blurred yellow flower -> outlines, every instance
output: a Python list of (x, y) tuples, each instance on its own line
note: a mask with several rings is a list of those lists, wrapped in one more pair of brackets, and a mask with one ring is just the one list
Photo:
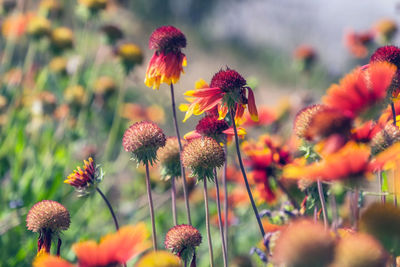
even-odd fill
[(177, 256), (173, 255), (173, 254), (166, 251), (155, 251), (157, 252), (152, 252), (148, 253), (140, 259), (138, 263), (134, 266), (137, 267), (180, 267), (182, 264)]
[(55, 57), (50, 61), (49, 66), (49, 67), (52, 72), (59, 73), (65, 73), (66, 71), (67, 63), (67, 59), (63, 57)]
[(51, 22), (47, 19), (45, 17), (39, 16), (34, 16), (29, 22), (27, 29), (28, 34), (33, 37), (39, 38), (47, 35), (50, 34), (51, 28)]
[(66, 27), (60, 27), (55, 29), (54, 29), (51, 34), (51, 38), (52, 44), (54, 47), (58, 49), (62, 49), (69, 48), (73, 46), (73, 34), (72, 30)]
[(86, 103), (87, 97), (85, 90), (82, 86), (78, 85), (74, 85), (76, 86), (71, 86), (65, 89), (64, 93), (64, 97), (67, 102), (71, 104), (73, 104), (82, 105)]

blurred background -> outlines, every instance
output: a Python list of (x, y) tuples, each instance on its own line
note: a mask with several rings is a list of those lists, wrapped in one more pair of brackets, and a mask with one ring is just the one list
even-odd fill
[[(400, 9), (399, 2), (392, 0), (382, 2), (370, 0), (345, 1), (309, 0), (302, 1), (286, 0), (276, 1), (254, 0), (156, 0), (108, 1), (106, 9), (93, 12), (84, 5), (84, 1), (23, 1), (1, 0), (0, 76), (0, 266), (30, 266), (36, 252), (36, 234), (26, 231), (25, 218), (31, 206), (42, 199), (53, 199), (65, 205), (71, 213), (71, 228), (62, 235), (63, 242), (62, 256), (72, 261), (76, 258), (70, 248), (72, 243), (85, 239), (97, 239), (114, 229), (111, 219), (100, 197), (94, 194), (79, 198), (73, 188), (63, 183), (64, 179), (89, 156), (93, 156), (106, 175), (100, 186), (110, 199), (122, 224), (149, 221), (147, 201), (145, 194), (144, 169), (136, 165), (122, 148), (121, 141), (124, 130), (134, 122), (145, 119), (154, 121), (162, 127), (167, 135), (174, 135), (168, 86), (162, 84), (158, 92), (146, 87), (143, 82), (147, 64), (153, 52), (148, 49), (148, 38), (154, 29), (163, 25), (172, 25), (182, 30), (186, 36), (188, 45), (183, 51), (187, 55), (188, 65), (175, 87), (178, 104), (184, 102), (183, 93), (194, 88), (195, 81), (201, 78), (208, 82), (220, 68), (230, 67), (242, 74), (255, 91), (257, 105), (274, 118), (272, 123), (249, 131), (248, 139), (266, 132), (279, 132), (284, 138), (290, 135), (293, 115), (302, 107), (317, 100), (330, 85), (356, 66), (366, 64), (372, 52), (381, 45), (398, 43), (397, 27)], [(258, 232), (249, 206), (240, 202), (234, 207), (229, 249), (231, 263), (244, 258), (252, 261), (254, 266), (265, 266), (256, 255), (249, 256), (250, 248), (259, 246)], [(169, 183), (160, 180), (158, 166), (153, 166), (152, 177), (160, 246), (166, 232), (171, 226)], [(194, 225), (204, 233), (204, 214), (202, 194), (191, 178), (191, 201)], [(142, 60), (136, 60), (128, 70), (122, 54), (117, 54), (122, 43), (133, 43), (141, 49)], [(53, 31), (62, 26), (71, 30), (71, 44), (66, 48), (55, 47), (58, 43)], [(50, 35), (39, 36), (29, 25), (35, 25), (32, 19), (40, 16), (48, 18)], [(123, 38), (112, 43), (101, 29), (104, 25), (114, 25), (123, 32)], [(213, 230), (217, 266), (221, 266), (218, 226), (214, 223)], [(180, 124), (181, 134), (192, 130), (197, 122), (198, 118)], [(185, 220), (181, 190), (179, 193), (179, 220), (182, 224)], [(259, 199), (262, 208), (283, 205), (284, 203), (266, 203)], [(204, 241), (199, 250), (199, 256), (208, 254), (204, 235)], [(208, 257), (199, 257), (199, 266), (208, 266)], [(216, 215), (216, 204), (212, 201), (211, 213)], [(181, 122), (185, 113), (179, 112), (178, 118)], [(232, 180), (239, 174), (232, 172)]]

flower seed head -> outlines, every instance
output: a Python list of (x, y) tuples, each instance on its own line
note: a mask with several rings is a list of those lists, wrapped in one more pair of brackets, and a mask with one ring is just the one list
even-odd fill
[[(162, 166), (161, 175), (165, 178), (177, 177), (181, 176), (180, 150), (178, 140), (176, 137), (168, 137), (165, 146), (159, 149), (157, 153), (157, 156)], [(186, 144), (186, 140), (181, 140), (183, 146)]]
[(375, 135), (372, 139), (371, 142), (371, 147), (374, 154), (380, 153), (381, 152), (393, 144), (400, 141), (400, 128), (390, 123), (387, 123), (384, 128), (377, 133)]
[(157, 151), (160, 147), (164, 147), (166, 142), (166, 137), (161, 128), (158, 127), (158, 125), (152, 122), (143, 121), (141, 122), (135, 123), (128, 128), (125, 132), (122, 141), (124, 149), (128, 152), (132, 152), (133, 156), (138, 162), (143, 164), (147, 163), (147, 162), (151, 164), (156, 161), (157, 157)]
[(179, 225), (173, 227), (167, 232), (164, 243), (167, 250), (168, 248), (171, 252), (180, 257), (189, 261), (193, 255), (195, 248), (201, 244), (202, 238), (201, 234), (197, 229), (190, 225), (183, 224)]
[(186, 47), (186, 43), (187, 44), (185, 35), (178, 29), (172, 26), (163, 26), (156, 29), (151, 35), (149, 41), (149, 48), (158, 51), (163, 52), (176, 51)]
[(394, 46), (385, 46), (378, 48), (372, 55), (370, 61), (370, 63), (375, 62), (388, 62), (393, 64), (398, 68), (400, 68), (400, 50), (398, 47)]
[(387, 255), (384, 249), (380, 243), (370, 235), (359, 233), (355, 233), (344, 236), (339, 242), (336, 249), (336, 253), (334, 266), (355, 267), (377, 267), (386, 266)]
[(329, 266), (329, 263), (333, 260), (335, 244), (334, 240), (329, 232), (324, 229), (324, 226), (318, 223), (314, 223), (308, 220), (299, 220), (290, 225), (282, 232), (277, 241), (274, 251), (274, 260), (276, 263), (283, 264), (286, 266), (297, 267), (312, 267)]
[(317, 113), (323, 108), (323, 105), (315, 104), (317, 105), (312, 105), (304, 108), (298, 112), (295, 118), (293, 130), (299, 138), (306, 138), (306, 132), (310, 125), (313, 117)]
[(223, 166), (225, 160), (225, 156), (223, 148), (212, 138), (208, 137), (202, 137), (193, 139), (183, 148), (182, 155), (182, 163), (186, 168), (190, 168), (192, 172), (192, 176), (196, 177), (200, 180), (207, 178), (213, 181), (213, 169)]
[(55, 201), (49, 200), (44, 200), (37, 203), (29, 210), (26, 220), (26, 224), (28, 229), (34, 232), (39, 232), (43, 230), (50, 230), (53, 232), (57, 232), (63, 230), (68, 230), (70, 223), (70, 215), (68, 211), (64, 206), (59, 203)]
[(234, 91), (241, 88), (245, 86), (247, 82), (246, 81), (238, 72), (232, 69), (227, 68), (226, 70), (222, 70), (222, 69), (214, 75), (211, 81), (210, 86), (212, 88), (217, 87), (226, 92), (229, 92)]

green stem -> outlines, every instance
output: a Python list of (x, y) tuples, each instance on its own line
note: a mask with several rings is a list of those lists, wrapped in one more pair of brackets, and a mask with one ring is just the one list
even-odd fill
[(203, 186), (204, 194), (205, 208), (206, 218), (206, 222), (207, 236), (209, 251), (210, 263), (210, 267), (214, 267), (213, 254), (212, 242), (211, 237), (210, 228), (209, 209), (208, 201), (207, 184), (207, 178), (205, 178), (204, 177), (203, 182), (204, 188)]
[(146, 183), (147, 193), (149, 205), (151, 222), (152, 226), (152, 234), (153, 248), (156, 252), (157, 251), (157, 247), (156, 230), (155, 225), (154, 210), (152, 197), (151, 190), (150, 180), (149, 167), (149, 166), (147, 161), (145, 165), (146, 171)]
[(227, 178), (228, 155), (227, 142), (224, 142), (225, 161), (223, 169), (222, 177), (222, 181), (224, 190), (224, 237), (226, 249), (227, 253), (228, 253), (228, 206), (229, 208), (228, 197)]
[(102, 191), (97, 187), (96, 186), (96, 191), (100, 194), (107, 206), (112, 216), (115, 226), (115, 227), (117, 231), (119, 230), (119, 226), (117, 218), (112, 207), (110, 203)]
[(176, 191), (175, 180), (175, 176), (171, 177), (171, 194), (172, 206), (173, 222), (176, 227), (177, 224), (177, 220), (176, 203)]
[(321, 181), (319, 179), (317, 182), (318, 191), (321, 204), (325, 229), (327, 229), (328, 225), (327, 212), (326, 204), (323, 190)]
[(224, 234), (224, 231), (222, 223), (221, 211), (220, 198), (220, 194), (218, 178), (216, 169), (214, 169), (214, 176), (216, 187), (216, 200), (217, 204), (218, 220), (220, 233), (221, 237), (222, 245), (223, 259), (224, 263), (224, 267), (227, 267), (228, 265), (227, 251), (226, 246)]

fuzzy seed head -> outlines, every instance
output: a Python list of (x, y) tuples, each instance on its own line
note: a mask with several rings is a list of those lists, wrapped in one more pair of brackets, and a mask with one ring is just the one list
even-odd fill
[(315, 104), (317, 105), (312, 105), (305, 108), (304, 108), (297, 113), (294, 123), (294, 128), (293, 126), (294, 131), (299, 138), (306, 138), (306, 134), (307, 130), (308, 129), (315, 114), (316, 114), (321, 110), (323, 109), (323, 105)]
[(247, 82), (246, 81), (238, 72), (232, 69), (227, 68), (226, 70), (222, 70), (222, 69), (214, 75), (211, 81), (210, 86), (211, 87), (217, 87), (226, 92), (229, 92), (234, 91), (241, 88), (245, 86)]
[(125, 132), (122, 141), (124, 149), (128, 152), (132, 152), (135, 159), (140, 163), (145, 163), (149, 162), (151, 165), (157, 158), (157, 150), (160, 148), (165, 146), (166, 142), (166, 137), (161, 128), (158, 127), (158, 125), (152, 122), (143, 121), (141, 122), (135, 123), (128, 128)]
[(202, 241), (202, 237), (200, 233), (197, 229), (190, 225), (183, 224), (179, 225), (173, 227), (167, 232), (164, 243), (167, 250), (168, 248), (171, 252), (180, 257), (184, 256), (187, 254), (192, 254), (190, 255), (186, 255), (190, 257), (192, 255), (196, 247), (200, 245)]
[(176, 51), (186, 47), (186, 38), (184, 34), (178, 29), (172, 26), (163, 26), (156, 29), (151, 35), (149, 41), (149, 48), (158, 51), (168, 52), (171, 51)]
[(400, 141), (400, 128), (390, 123), (389, 123), (384, 126), (385, 127), (374, 136), (371, 141), (371, 147), (374, 154), (379, 153), (386, 149), (393, 144)]
[(68, 229), (70, 224), (70, 215), (68, 211), (64, 206), (59, 203), (55, 201), (49, 200), (44, 200), (37, 203), (29, 210), (26, 220), (26, 225), (28, 229), (34, 232), (40, 232), (41, 230), (48, 229), (54, 232)]
[(334, 255), (335, 242), (329, 232), (325, 230), (323, 225), (307, 220), (299, 220), (290, 225), (282, 232), (277, 241), (274, 251), (274, 261), (279, 264), (283, 264), (289, 267), (315, 267), (328, 266), (333, 259)]
[(356, 233), (347, 235), (340, 240), (337, 246), (334, 266), (341, 267), (382, 267), (386, 266), (387, 255), (384, 249), (380, 243), (370, 235), (360, 233)]
[[(181, 173), (180, 152), (178, 140), (176, 137), (168, 137), (165, 146), (159, 149), (157, 153), (157, 156), (162, 166), (162, 170), (161, 173), (164, 178), (179, 177)], [(186, 140), (181, 140), (182, 145), (186, 144)]]
[(192, 140), (183, 148), (182, 155), (182, 163), (186, 168), (190, 168), (192, 171), (192, 176), (196, 176), (200, 180), (207, 178), (213, 180), (213, 169), (223, 166), (225, 160), (225, 156), (223, 148), (212, 138), (208, 137), (202, 137), (200, 138), (196, 138)]

